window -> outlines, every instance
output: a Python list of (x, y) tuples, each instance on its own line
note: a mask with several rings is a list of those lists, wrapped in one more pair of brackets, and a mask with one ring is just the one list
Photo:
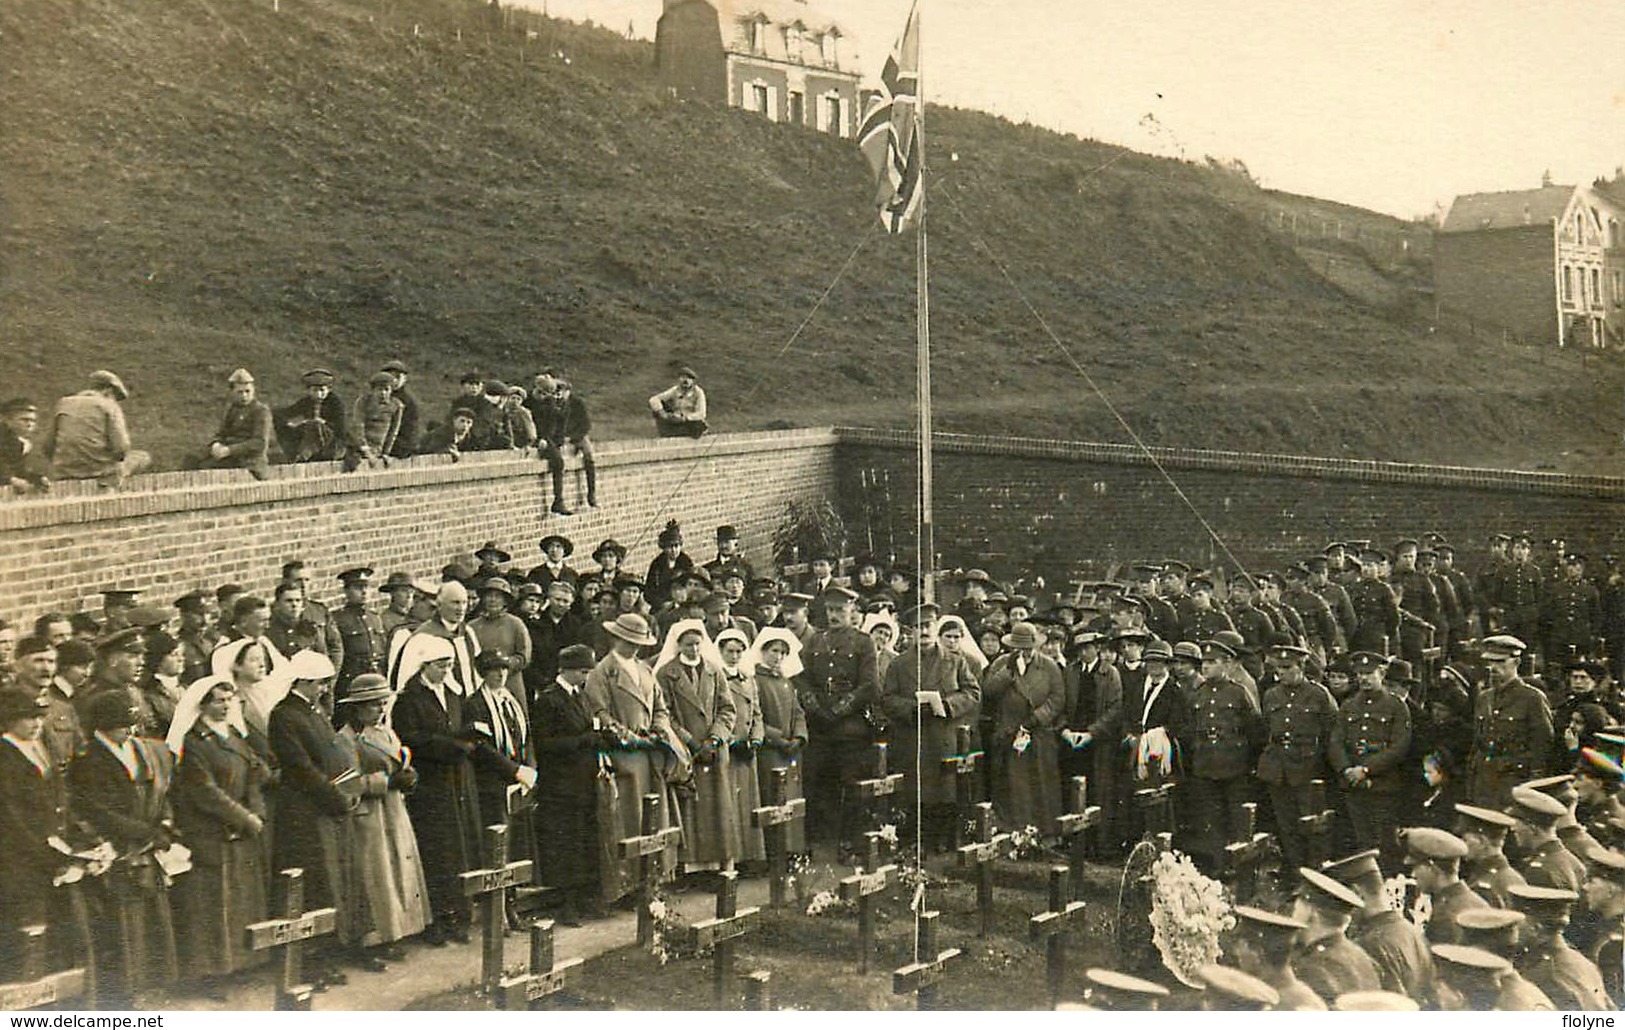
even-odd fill
[(1572, 267), (1565, 265), (1562, 271), (1562, 298), (1564, 302), (1570, 302), (1573, 298), (1573, 271)]
[(1615, 269), (1612, 273), (1612, 296), (1613, 304), (1616, 308), (1625, 307), (1625, 271)]
[(765, 45), (765, 23), (759, 18), (754, 18), (747, 23), (750, 50), (754, 54), (763, 54)]
[(769, 111), (769, 88), (764, 84), (752, 84), (751, 89), (751, 109), (758, 113), (766, 115)]
[(791, 91), (788, 95), (788, 119), (791, 124), (800, 125), (805, 125), (805, 101), (803, 92)]
[(840, 137), (845, 135), (845, 127), (842, 112), (841, 99), (837, 96), (825, 97), (825, 128), (830, 134)]
[(1600, 285), (1600, 270), (1596, 268), (1591, 268), (1591, 297), (1594, 306), (1602, 307), (1603, 301)]
[(798, 23), (785, 28), (786, 53), (789, 60), (800, 63), (803, 59), (804, 28)]
[(838, 48), (839, 34), (838, 30), (832, 28), (822, 36), (821, 47), (821, 55), (825, 65), (831, 67), (838, 67)]
[(1575, 241), (1578, 243), (1584, 241), (1584, 218), (1583, 213), (1577, 213), (1575, 217)]
[(1582, 308), (1586, 308), (1586, 292), (1585, 269), (1579, 268), (1577, 277), (1578, 307)]

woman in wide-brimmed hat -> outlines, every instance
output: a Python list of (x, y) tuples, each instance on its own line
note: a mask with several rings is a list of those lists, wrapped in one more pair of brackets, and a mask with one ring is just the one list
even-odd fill
[(431, 921), (428, 892), (416, 834), (404, 799), (415, 787), (419, 778), (409, 749), (403, 744), (385, 717), (393, 695), (384, 676), (370, 673), (355, 677), (346, 696), (338, 702), (336, 715), (343, 723), (340, 734), (355, 746), (358, 769), (365, 785), (355, 821), (359, 874), (372, 924), (361, 943), (391, 961), (405, 956), (395, 942), (422, 932)]
[[(643, 615), (624, 613), (603, 625), (611, 643), (611, 651), (592, 668), (584, 687), (584, 704), (605, 734), (603, 780), (599, 786), (600, 883), (603, 901), (611, 902), (638, 888), (639, 860), (621, 858), (616, 841), (646, 832), (642, 824), (641, 798), (652, 793), (662, 798), (660, 829), (675, 824), (667, 780), (686, 778), (690, 753), (675, 736), (665, 694), (650, 668), (636, 658), (640, 649), (655, 645), (656, 639)], [(675, 869), (675, 855), (668, 851), (660, 859), (663, 875)]]
[(1007, 650), (989, 668), (982, 682), (984, 702), (994, 714), (987, 748), (991, 759), (991, 793), (1001, 825), (1014, 828), (1034, 826), (1045, 839), (1053, 836), (1054, 820), (1060, 813), (1057, 741), (1066, 707), (1066, 685), (1060, 665), (1040, 652), (1046, 634), (1031, 622), (1019, 622), (1000, 641)]

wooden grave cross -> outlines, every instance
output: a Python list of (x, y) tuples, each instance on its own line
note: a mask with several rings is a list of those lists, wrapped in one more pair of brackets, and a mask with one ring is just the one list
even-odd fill
[(963, 954), (959, 948), (937, 951), (937, 921), (941, 913), (934, 911), (920, 913), (917, 926), (915, 961), (895, 970), (893, 974), (893, 994), (916, 993), (916, 1006), (921, 1011), (936, 1008), (939, 983), (948, 964)]
[(274, 1000), (274, 1011), (310, 1011), (314, 986), (303, 981), (303, 941), (335, 932), (337, 923), (335, 908), (329, 907), (306, 912), (304, 870), (297, 867), (280, 871), (280, 881), (283, 886), (283, 916), (249, 925), (246, 929), (250, 951), (260, 951), (275, 948), (283, 948), (283, 969)]
[(888, 887), (891, 875), (897, 870), (894, 864), (880, 865), (880, 835), (873, 832), (866, 834), (866, 865), (852, 876), (839, 880), (838, 895), (843, 902), (856, 902), (858, 909), (858, 922), (860, 955), (858, 968), (861, 975), (867, 973), (874, 940), (874, 904), (878, 895)]
[(639, 859), (639, 875), (640, 893), (637, 923), (637, 943), (647, 945), (653, 940), (654, 920), (650, 908), (660, 877), (663, 854), (677, 847), (681, 837), (681, 827), (672, 825), (660, 830), (662, 800), (660, 794), (645, 794), (642, 799), (640, 835), (621, 839), (618, 843), (620, 856), (623, 860), (635, 858)]
[(770, 885), (770, 905), (775, 908), (785, 906), (788, 897), (790, 878), (790, 830), (795, 819), (805, 815), (806, 802), (804, 798), (790, 799), (788, 785), (789, 769), (777, 768), (772, 771), (772, 804), (754, 809), (751, 814), (752, 826), (763, 830), (772, 874)]
[(771, 992), (771, 972), (766, 970), (757, 970), (741, 976), (744, 989), (746, 1011), (767, 1011), (772, 1009)]
[(977, 875), (977, 895), (979, 915), (979, 936), (986, 936), (991, 930), (993, 903), (993, 875), (992, 862), (1000, 850), (1012, 837), (1011, 833), (994, 834), (993, 819), (993, 805), (989, 802), (980, 802), (974, 806), (976, 827), (974, 841), (957, 847), (959, 868), (964, 869), (975, 867)]
[(720, 873), (714, 918), (700, 921), (685, 928), (683, 945), (689, 950), (697, 952), (710, 947), (713, 953), (713, 987), (715, 1008), (722, 1009), (725, 1005), (733, 978), (735, 942), (758, 924), (761, 911), (760, 907), (738, 908), (738, 872), (729, 870)]
[(584, 965), (584, 960), (578, 957), (561, 961), (556, 960), (554, 946), (554, 920), (537, 920), (530, 925), (530, 962), (528, 972), (512, 976), (502, 976), (497, 983), (496, 1000), (500, 1008), (511, 1012), (534, 1008), (536, 1003), (562, 990), (570, 977), (579, 972)]
[(1308, 814), (1299, 817), (1298, 821), (1305, 835), (1309, 867), (1317, 869), (1331, 857), (1329, 843), (1332, 821), (1336, 814), (1327, 803), (1326, 781), (1317, 778), (1310, 781), (1306, 791)]
[(941, 759), (943, 766), (952, 772), (955, 777), (955, 794), (958, 811), (954, 826), (954, 844), (957, 848), (966, 843), (964, 837), (966, 827), (973, 805), (974, 782), (973, 777), (985, 752), (971, 749), (971, 727), (961, 725), (955, 728), (956, 753)]
[(1141, 814), (1145, 837), (1156, 840), (1164, 851), (1172, 848), (1173, 820), (1172, 794), (1175, 784), (1168, 782), (1153, 788), (1143, 788), (1135, 791), (1133, 799)]
[(1238, 897), (1252, 897), (1256, 895), (1258, 875), (1262, 863), (1273, 849), (1274, 839), (1272, 834), (1256, 832), (1257, 802), (1246, 802), (1241, 805), (1244, 816), (1244, 826), (1240, 839), (1229, 843), (1225, 846), (1225, 872), (1238, 880), (1245, 880), (1245, 894), (1239, 885), (1235, 889)]
[(89, 984), (86, 968), (80, 967), (47, 973), (46, 924), (23, 926), (19, 931), (23, 936), (21, 960), (22, 981), (0, 984), (0, 1010), (9, 1011), (29, 1010), (83, 997)]
[(1088, 777), (1084, 776), (1069, 777), (1067, 812), (1056, 818), (1056, 834), (1069, 848), (1073, 894), (1080, 888), (1088, 841), (1088, 830), (1102, 823), (1102, 806), (1087, 804)]
[(854, 785), (860, 798), (867, 802), (871, 820), (876, 826), (890, 823), (891, 800), (904, 777), (902, 773), (888, 773), (888, 746), (885, 741), (875, 743), (876, 757), (876, 775), (869, 779), (856, 781)]
[(1065, 978), (1066, 936), (1073, 923), (1080, 923), (1086, 903), (1070, 899), (1071, 872), (1067, 866), (1059, 865), (1050, 868), (1048, 910), (1032, 917), (1029, 922), (1029, 933), (1031, 941), (1044, 941), (1046, 949), (1046, 983), (1052, 1010), (1060, 1003)]
[(508, 827), (504, 825), (486, 826), (486, 849), (491, 858), (491, 867), (460, 873), (464, 897), (481, 899), (483, 926), (483, 939), (481, 983), (486, 990), (495, 990), (503, 976), (507, 890), (530, 880), (532, 865), (530, 860), (508, 861)]

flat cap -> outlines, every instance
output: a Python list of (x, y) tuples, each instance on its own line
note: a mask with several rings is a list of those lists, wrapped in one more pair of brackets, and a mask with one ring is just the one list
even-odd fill
[(1420, 1010), (1418, 1003), (1405, 995), (1382, 990), (1352, 991), (1334, 998), (1331, 1008), (1336, 1011), (1377, 1011), (1412, 1012)]
[(1378, 863), (1379, 849), (1374, 848), (1353, 854), (1343, 858), (1322, 863), (1321, 871), (1344, 884), (1353, 884), (1363, 877), (1370, 874), (1382, 875)]
[(92, 386), (110, 389), (120, 401), (128, 398), (129, 394), (122, 380), (117, 374), (108, 370), (98, 370), (92, 372), (88, 378)]
[(1407, 861), (1460, 859), (1466, 857), (1469, 850), (1465, 842), (1455, 835), (1444, 830), (1428, 826), (1404, 828), (1400, 832), (1400, 838), (1407, 851)]
[(1498, 634), (1484, 639), (1481, 643), (1481, 657), (1489, 659), (1501, 659), (1519, 657), (1527, 650), (1527, 646), (1520, 638), (1507, 634)]
[(334, 373), (324, 368), (317, 368), (302, 373), (301, 382), (307, 386), (331, 386), (335, 381), (336, 377)]
[(390, 373), (382, 370), (372, 374), (368, 379), (369, 387), (388, 386), (393, 388), (394, 384), (394, 376)]
[(1196, 972), (1208, 993), (1219, 997), (1221, 1008), (1261, 1010), (1279, 1004), (1280, 998), (1278, 991), (1257, 977), (1237, 969), (1217, 964), (1206, 964)]
[(591, 647), (585, 644), (574, 644), (560, 650), (558, 657), (558, 665), (561, 670), (589, 670), (595, 666), (594, 654)]
[(409, 369), (400, 359), (394, 359), (382, 365), (380, 370), (384, 372), (400, 374), (409, 374)]
[(1496, 829), (1507, 830), (1516, 825), (1516, 819), (1500, 811), (1461, 803), (1457, 803), (1454, 808), (1461, 817), (1457, 825), (1465, 824), (1472, 829)]
[(1567, 810), (1563, 803), (1542, 792), (1521, 785), (1511, 788), (1511, 804), (1509, 814), (1537, 826), (1552, 826), (1566, 814)]
[(251, 384), (255, 382), (255, 379), (251, 373), (244, 368), (237, 368), (228, 377), (227, 381), (229, 385)]

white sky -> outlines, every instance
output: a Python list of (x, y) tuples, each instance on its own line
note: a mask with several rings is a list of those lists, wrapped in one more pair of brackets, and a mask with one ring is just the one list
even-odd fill
[[(924, 84), (929, 100), (975, 108), (1144, 151), (1199, 160), (1207, 155), (1242, 159), (1265, 186), (1366, 206), (1403, 217), (1422, 215), (1459, 193), (1536, 187), (1547, 169), (1560, 184), (1587, 183), (1625, 163), (1625, 3), (1614, 0), (1146, 0), (923, 0)], [(902, 26), (910, 0), (814, 0), (852, 32), (861, 69), (873, 79)], [(652, 39), (662, 0), (519, 0), (558, 16), (596, 22)]]

